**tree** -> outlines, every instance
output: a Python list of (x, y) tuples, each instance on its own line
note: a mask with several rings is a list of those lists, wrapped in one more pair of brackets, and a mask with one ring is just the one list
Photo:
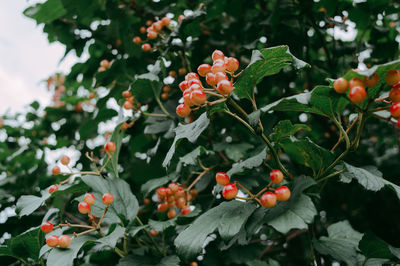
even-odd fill
[[(92, 1), (48, 0), (28, 8), (24, 14), (42, 24), (50, 42), (64, 43), (67, 53), (88, 54), (86, 62), (75, 64), (68, 74), (57, 73), (47, 80), (49, 89), (54, 92), (53, 104), (44, 108), (33, 102), (24, 115), (25, 124), (10, 123), (22, 114), (4, 116), (0, 124), (4, 140), (0, 145), (0, 202), (3, 213), (15, 209), (18, 216), (10, 216), (0, 227), (2, 264), (57, 265), (89, 264), (122, 265), (329, 265), (334, 261), (350, 265), (376, 265), (395, 263), (399, 261), (399, 203), (400, 191), (397, 167), (399, 157), (398, 116), (399, 49), (398, 16), (400, 6), (394, 1), (371, 1), (361, 2), (325, 0), (236, 1)], [(66, 156), (59, 163), (71, 167), (66, 172), (45, 162), (46, 151), (71, 146), (82, 154), (74, 166)], [(349, 28), (358, 31), (353, 41), (340, 40)], [(103, 123), (114, 124), (113, 132), (102, 134)], [(203, 76), (211, 71), (214, 75), (198, 79), (194, 72)], [(353, 68), (367, 66), (366, 71)]]

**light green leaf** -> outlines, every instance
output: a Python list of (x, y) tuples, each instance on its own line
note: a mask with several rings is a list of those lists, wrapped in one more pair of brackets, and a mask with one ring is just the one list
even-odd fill
[(197, 158), (205, 154), (206, 155), (212, 155), (215, 153), (212, 151), (207, 150), (202, 146), (200, 146), (198, 147), (189, 153), (179, 158), (180, 163), (184, 164), (185, 165), (195, 165), (199, 162), (197, 162)]
[(118, 266), (130, 266), (134, 265), (147, 266), (175, 266), (180, 265), (180, 258), (174, 255), (165, 257), (163, 257), (160, 262), (159, 258), (148, 256), (144, 256), (130, 255), (121, 259), (117, 265)]
[(284, 120), (280, 122), (274, 127), (273, 131), (270, 136), (271, 141), (279, 143), (281, 139), (287, 137), (292, 136), (298, 132), (299, 131), (303, 130), (307, 131), (311, 131), (311, 127), (310, 129), (307, 125), (301, 124), (297, 124), (293, 125), (290, 120)]
[(266, 149), (263, 149), (260, 153), (245, 160), (241, 162), (233, 164), (232, 167), (227, 173), (230, 176), (235, 175), (233, 174), (239, 173), (245, 170), (246, 169), (252, 169), (252, 168), (260, 166), (266, 158), (267, 154), (266, 153)]
[(118, 240), (123, 237), (126, 229), (118, 225), (114, 230), (113, 232), (108, 235), (97, 240), (97, 242), (99, 242), (112, 248), (115, 248), (116, 245)]

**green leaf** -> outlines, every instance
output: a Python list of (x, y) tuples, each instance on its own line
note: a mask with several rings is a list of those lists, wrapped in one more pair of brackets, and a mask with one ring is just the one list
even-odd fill
[(246, 152), (254, 147), (252, 144), (247, 143), (229, 144), (227, 142), (227, 144), (224, 150), (226, 151), (226, 154), (228, 158), (234, 161), (238, 161), (247, 155), (249, 154)]
[(352, 179), (356, 179), (358, 183), (364, 187), (365, 189), (373, 191), (377, 191), (381, 190), (384, 186), (388, 186), (393, 189), (399, 199), (400, 199), (400, 187), (391, 182), (386, 180), (382, 177), (382, 173), (375, 167), (369, 167), (361, 168), (357, 167), (344, 163), (345, 169), (346, 167), (347, 172), (342, 173), (340, 176), (340, 181), (346, 183), (350, 183)]
[(34, 6), (29, 7), (23, 12), (25, 16), (36, 20), (38, 24), (43, 23), (49, 23), (65, 15), (67, 12), (64, 8), (62, 4), (61, 0), (47, 0), (47, 1), (41, 4), (37, 4)]
[(82, 139), (87, 139), (94, 136), (98, 134), (98, 124), (101, 122), (109, 120), (114, 117), (118, 115), (118, 112), (112, 109), (108, 109), (104, 108), (105, 109), (100, 109), (100, 110), (97, 114), (94, 119), (91, 119), (82, 124), (82, 125), (79, 129), (79, 133)]
[(270, 259), (267, 259), (267, 261), (255, 260), (250, 261), (245, 264), (248, 266), (280, 266), (280, 264), (276, 261), (272, 259), (268, 258)]
[(389, 249), (389, 245), (384, 241), (379, 238), (372, 233), (368, 233), (364, 234), (364, 235), (359, 243), (359, 248), (365, 257), (370, 258), (386, 258), (388, 259), (393, 257), (391, 250)]
[(162, 232), (166, 229), (170, 227), (175, 225), (175, 222), (176, 218), (172, 219), (171, 219), (164, 221), (157, 221), (150, 219), (149, 218), (148, 225), (157, 232)]
[(176, 135), (172, 144), (163, 162), (163, 167), (167, 167), (169, 164), (175, 152), (175, 147), (180, 140), (185, 138), (189, 140), (190, 142), (194, 143), (200, 135), (208, 126), (210, 121), (207, 117), (206, 113), (203, 113), (197, 120), (189, 124), (184, 125), (180, 124), (179, 124), (175, 130)]
[(180, 261), (179, 257), (175, 256), (175, 255), (163, 257), (160, 262), (159, 258), (148, 256), (144, 256), (130, 255), (121, 259), (117, 265), (118, 266), (129, 266), (133, 265), (148, 266), (175, 266), (180, 265)]
[(179, 162), (185, 165), (196, 165), (197, 163), (197, 158), (205, 154), (206, 155), (212, 155), (215, 153), (212, 151), (207, 150), (202, 146), (200, 146), (198, 147), (189, 153), (181, 157), (180, 156)]
[(153, 190), (169, 182), (177, 179), (177, 175), (174, 173), (171, 174), (160, 178), (151, 179), (141, 186), (141, 192), (145, 195), (146, 195)]
[(261, 152), (256, 155), (249, 158), (241, 162), (233, 164), (231, 169), (226, 173), (230, 176), (231, 176), (237, 173), (243, 172), (246, 169), (251, 169), (260, 166), (266, 158), (267, 155), (266, 150), (267, 149), (263, 149)]
[(146, 124), (144, 131), (145, 134), (157, 134), (170, 131), (174, 126), (174, 121), (168, 118), (162, 117), (148, 117), (145, 122)]
[(99, 242), (112, 248), (115, 248), (116, 245), (118, 240), (123, 237), (125, 232), (125, 228), (124, 228), (119, 225), (114, 229), (114, 231), (108, 235), (97, 240), (97, 242)]
[(270, 138), (273, 142), (275, 142), (279, 143), (282, 138), (284, 138), (295, 135), (298, 132), (302, 130), (309, 131), (311, 131), (311, 127), (310, 129), (307, 125), (301, 124), (297, 124), (293, 125), (290, 120), (282, 120), (284, 121), (280, 121), (275, 127), (274, 126), (273, 133), (271, 133)]
[(296, 162), (304, 165), (313, 169), (313, 171), (317, 172), (324, 169), (331, 163), (334, 158), (333, 153), (316, 144), (308, 138), (302, 139), (298, 139), (294, 137), (289, 138), (291, 139), (286, 139), (282, 140), (280, 144), (289, 157)]
[(201, 252), (204, 243), (208, 235), (212, 233), (217, 229), (224, 241), (228, 241), (234, 237), (242, 228), (251, 214), (252, 214), (255, 209), (255, 205), (251, 202), (245, 203), (234, 200), (232, 201), (224, 202), (217, 206), (209, 210), (197, 218), (191, 225), (178, 235), (174, 242), (179, 254), (183, 257), (188, 260)]
[(339, 94), (334, 91), (333, 87), (325, 86), (318, 86), (313, 89), (310, 101), (311, 105), (312, 105), (328, 116), (335, 116), (336, 118), (336, 113), (340, 113), (347, 106), (349, 102), (345, 99), (343, 95)]
[(234, 91), (237, 96), (241, 98), (252, 98), (252, 91), (257, 84), (266, 76), (274, 75), (280, 72), (283, 68), (292, 64), (297, 69), (305, 67), (309, 65), (293, 56), (290, 52), (288, 46), (283, 45), (275, 47), (267, 48), (260, 50), (255, 50), (253, 51), (250, 64), (243, 71), (234, 85), (235, 89)]
[(115, 178), (116, 177), (119, 177), (118, 168), (118, 161), (119, 155), (121, 148), (124, 131), (120, 129), (120, 128), (123, 123), (121, 123), (117, 125), (117, 126), (114, 130), (113, 135), (112, 133), (111, 141), (115, 143), (116, 148), (114, 152), (112, 153), (112, 157), (110, 161), (106, 167), (107, 171), (113, 174)]
[(47, 259), (47, 261), (46, 265), (51, 266), (57, 265), (58, 266), (73, 266), (73, 262), (76, 257), (77, 256), (80, 249), (89, 241), (93, 241), (96, 239), (93, 237), (91, 237), (87, 235), (83, 235), (76, 238), (73, 238), (69, 247), (64, 249), (60, 248), (52, 248)]
[(86, 175), (81, 177), (84, 183), (85, 183), (95, 191), (101, 194), (107, 193), (111, 193), (114, 197), (114, 201), (109, 207), (109, 211), (114, 213), (120, 217), (122, 215), (126, 219), (132, 222), (135, 218), (137, 214), (139, 209), (139, 205), (137, 199), (132, 193), (129, 184), (123, 180), (118, 178), (109, 178), (105, 179), (98, 176)]
[(327, 229), (328, 233), (328, 237), (323, 236), (318, 240), (314, 239), (313, 242), (314, 247), (319, 253), (332, 256), (335, 259), (346, 262), (349, 265), (356, 265), (357, 263), (358, 245), (363, 236), (364, 235), (358, 232), (353, 229), (348, 221), (343, 221), (330, 225)]
[(155, 74), (151, 73), (147, 73), (145, 74), (139, 75), (131, 85), (131, 91), (136, 100), (140, 102), (145, 102), (154, 97), (154, 93), (159, 91), (161, 87), (158, 76)]

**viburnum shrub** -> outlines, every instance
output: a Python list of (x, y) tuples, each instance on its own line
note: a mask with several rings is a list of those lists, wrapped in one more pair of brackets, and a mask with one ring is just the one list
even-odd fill
[(202, 3), (194, 1), (79, 1), (47, 0), (28, 8), (24, 13), (39, 23), (51, 42), (58, 41), (66, 46), (66, 54), (73, 53), (81, 59), (66, 74), (56, 73), (45, 82), (52, 98), (51, 104), (45, 107), (34, 101), (23, 114), (6, 114), (0, 118), (0, 260), (2, 265), (346, 265), (395, 265), (399, 263), (400, 184), (399, 180), (400, 78), (398, 4), (394, 1), (269, 1), (210, 1)]

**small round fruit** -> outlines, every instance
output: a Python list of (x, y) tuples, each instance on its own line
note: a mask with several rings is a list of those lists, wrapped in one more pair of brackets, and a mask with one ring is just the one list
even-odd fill
[(341, 77), (337, 79), (336, 79), (333, 86), (334, 86), (334, 90), (338, 93), (345, 93), (348, 89), (348, 84), (347, 80)]
[(179, 68), (178, 70), (178, 74), (181, 75), (181, 76), (186, 74), (187, 72), (186, 68)]
[(194, 197), (196, 197), (198, 194), (198, 190), (194, 188), (195, 189), (191, 189), (189, 192), (191, 196), (192, 195)]
[(52, 173), (53, 175), (57, 175), (60, 174), (61, 171), (59, 166), (54, 166), (52, 169)]
[(211, 68), (211, 72), (215, 74), (216, 73), (220, 72), (224, 72), (226, 70), (226, 66), (225, 64), (217, 63), (218, 64), (214, 64)]
[(149, 231), (150, 235), (154, 237), (158, 235), (159, 233), (153, 229), (152, 229)]
[(180, 15), (178, 18), (178, 22), (181, 22), (184, 18), (185, 20), (185, 16), (184, 15)]
[(400, 83), (399, 83), (395, 85), (394, 85), (390, 91), (389, 93), (389, 97), (392, 102), (400, 102)]
[(153, 26), (156, 31), (160, 31), (163, 27), (162, 21), (158, 21), (154, 23), (153, 22)]
[(239, 67), (239, 62), (236, 58), (232, 57), (229, 57), (227, 60), (226, 65), (226, 69), (231, 72), (235, 72)]
[(168, 204), (166, 203), (162, 203), (158, 205), (157, 208), (158, 212), (165, 212), (168, 208)]
[(174, 193), (179, 189), (179, 185), (177, 183), (173, 182), (169, 184), (168, 187), (172, 192), (173, 193)]
[(218, 172), (216, 175), (216, 182), (220, 185), (224, 186), (228, 184), (230, 179), (228, 175), (224, 172)]
[(287, 201), (290, 197), (291, 193), (288, 187), (286, 186), (280, 186), (282, 187), (278, 187), (275, 191), (275, 194), (278, 201)]
[(274, 193), (270, 192), (266, 192), (261, 196), (260, 201), (261, 205), (266, 208), (270, 208), (276, 205), (277, 197)]
[(91, 207), (87, 202), (83, 201), (79, 203), (78, 206), (78, 211), (83, 214), (85, 214), (89, 213), (89, 212), (91, 209)]
[(181, 188), (179, 188), (175, 193), (175, 198), (180, 198), (185, 196), (186, 194), (185, 190)]
[(284, 177), (282, 172), (278, 169), (275, 169), (270, 172), (270, 176), (271, 182), (276, 183), (274, 184), (278, 184), (282, 182), (283, 181), (283, 177)]
[(61, 235), (58, 239), (58, 243), (61, 249), (62, 248), (66, 248), (70, 245), (71, 239), (68, 235)]
[(114, 199), (113, 195), (110, 193), (107, 193), (103, 194), (102, 198), (102, 202), (106, 205), (109, 205), (113, 203)]
[(191, 88), (193, 85), (197, 85), (194, 87), (198, 89), (203, 89), (202, 86), (202, 84), (200, 80), (198, 79), (192, 79), (188, 81), (189, 88)]
[(170, 71), (169, 72), (169, 76), (174, 77), (172, 78), (176, 78), (177, 74), (176, 71), (172, 70)]
[(140, 44), (142, 40), (141, 39), (139, 36), (135, 36), (133, 39), (133, 43), (139, 44), (139, 42)]
[(70, 161), (70, 158), (68, 156), (64, 155), (65, 156), (62, 156), (60, 160), (61, 164), (66, 165), (68, 165)]
[(95, 199), (94, 195), (90, 193), (86, 193), (83, 199), (83, 201), (89, 204), (89, 205), (93, 205), (95, 203)]
[(175, 215), (177, 214), (175, 210), (176, 209), (170, 209), (167, 214), (168, 218), (171, 219), (177, 216)]
[(189, 206), (184, 206), (181, 210), (181, 215), (184, 216), (190, 213), (191, 211), (191, 210)]
[(42, 224), (41, 227), (41, 231), (45, 233), (48, 233), (52, 231), (53, 229), (53, 224), (49, 222), (46, 222)]
[(161, 95), (161, 99), (165, 101), (166, 100), (169, 98), (169, 94), (167, 92), (163, 92)]
[(188, 73), (185, 77), (185, 80), (188, 81), (192, 79), (199, 79), (199, 77), (196, 73), (192, 72)]
[(400, 102), (396, 102), (398, 103), (394, 103), (391, 107), (390, 110), (391, 116), (392, 114), (392, 117), (396, 118), (400, 117)]
[(385, 78), (386, 82), (389, 86), (392, 86), (400, 82), (400, 70), (389, 70), (386, 74)]
[(228, 95), (233, 91), (233, 87), (231, 82), (227, 80), (223, 80), (219, 82), (217, 86), (217, 90), (220, 94), (224, 95)]
[(54, 247), (58, 246), (59, 242), (59, 240), (57, 236), (55, 235), (51, 235), (53, 236), (49, 236), (46, 240), (46, 244), (50, 247)]
[(58, 190), (58, 186), (57, 185), (54, 185), (50, 186), (50, 188), (48, 190), (49, 193), (51, 194), (56, 191)]
[(170, 188), (168, 187), (165, 189), (166, 193), (167, 196), (171, 196), (173, 194)]
[(238, 190), (236, 184), (232, 183), (228, 183), (223, 187), (222, 194), (223, 197), (228, 200), (235, 198), (238, 192)]
[(142, 26), (140, 29), (140, 33), (142, 33), (142, 34), (146, 33), (146, 27)]
[(157, 38), (157, 34), (158, 36), (157, 32), (153, 31), (149, 31), (147, 34), (147, 38), (149, 39), (153, 39)]
[(205, 77), (210, 71), (211, 73), (211, 66), (208, 64), (202, 64), (197, 68), (197, 72), (198, 72), (200, 76)]
[(213, 73), (210, 73), (206, 74), (206, 83), (210, 85), (211, 86), (216, 85), (217, 83), (215, 79), (215, 74)]
[(104, 68), (108, 68), (110, 66), (110, 62), (108, 60), (104, 59), (100, 62), (100, 66)]
[(165, 198), (167, 194), (166, 195), (166, 191), (165, 187), (159, 187), (156, 191), (156, 193), (158, 197), (159, 200), (161, 200)]
[(189, 266), (198, 266), (198, 263), (194, 261), (192, 261)]
[(133, 109), (133, 104), (129, 101), (125, 101), (123, 105), (123, 108), (127, 110)]
[(165, 26), (169, 26), (171, 21), (171, 19), (166, 17), (163, 17), (162, 20), (161, 19), (163, 25)]
[(133, 95), (132, 94), (130, 91), (126, 90), (122, 92), (122, 96), (125, 98), (129, 98)]
[(114, 142), (110, 141), (106, 143), (104, 147), (107, 152), (112, 153), (116, 150), (116, 146), (115, 146)]
[(183, 103), (184, 104), (179, 104), (176, 109), (176, 112), (178, 116), (182, 117), (186, 117), (190, 114), (191, 110), (189, 106), (187, 104)]
[(142, 45), (142, 50), (146, 52), (151, 50), (151, 45), (149, 43), (145, 43), (143, 44)]
[(187, 81), (185, 80), (183, 81), (179, 84), (179, 87), (181, 90), (183, 92), (190, 87), (189, 86), (189, 85)]
[(377, 73), (375, 73), (370, 77), (364, 77), (364, 83), (368, 88), (372, 88), (373, 87), (377, 85), (375, 84), (377, 84), (379, 80), (379, 75), (378, 77)]
[(225, 57), (222, 51), (219, 50), (215, 50), (212, 54), (212, 60), (214, 61), (218, 59), (220, 59), (224, 60), (224, 56)]
[(181, 208), (185, 207), (186, 203), (186, 199), (182, 197), (177, 199), (176, 199), (175, 203), (178, 208), (183, 209)]
[(190, 100), (196, 105), (200, 105), (205, 103), (206, 101), (206, 94), (201, 90), (199, 90), (195, 89), (197, 90), (193, 90), (190, 95)]
[(190, 95), (191, 97), (191, 93), (192, 91), (190, 88), (186, 90), (183, 94), (184, 104), (185, 104), (190, 107), (194, 105), (195, 105), (192, 101)]
[(145, 204), (143, 205), (149, 205), (150, 203), (150, 199), (146, 198), (145, 198), (143, 203)]
[(348, 85), (350, 89), (357, 86), (364, 87), (364, 84), (362, 80), (358, 78), (352, 78), (348, 83)]
[(359, 86), (355, 86), (350, 89), (349, 96), (351, 102), (354, 103), (359, 103), (363, 102), (367, 95), (366, 91), (364, 88), (364, 87)]
[(217, 72), (215, 75), (215, 82), (217, 85), (220, 81), (224, 80), (228, 80), (228, 76), (223, 72)]

